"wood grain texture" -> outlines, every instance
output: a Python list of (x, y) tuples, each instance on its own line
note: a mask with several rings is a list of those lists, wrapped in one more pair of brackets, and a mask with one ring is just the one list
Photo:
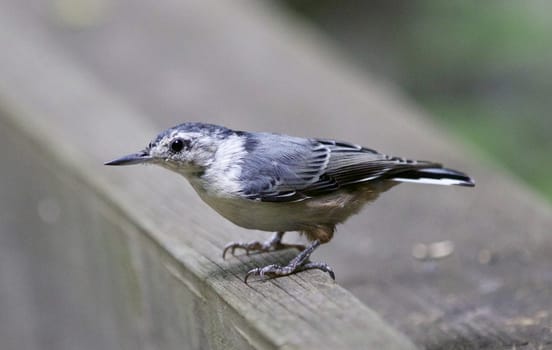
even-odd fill
[[(290, 258), (292, 252), (226, 260), (219, 260), (220, 249), (227, 241), (265, 238), (262, 233), (237, 229), (205, 207), (180, 177), (154, 168), (103, 169), (101, 162), (142, 147), (157, 131), (186, 120), (208, 121), (239, 129), (280, 131), (301, 136), (331, 137), (351, 141), (389, 153), (413, 158), (434, 160), (470, 173), (477, 181), (476, 189), (400, 185), (380, 198), (375, 204), (339, 228), (331, 243), (317, 251), (313, 259), (327, 261), (336, 271), (337, 281), (421, 347), (432, 349), (524, 349), (551, 349), (552, 266), (551, 206), (487, 159), (457, 143), (382, 80), (358, 70), (313, 30), (265, 3), (242, 1), (116, 1), (94, 25), (74, 28), (39, 0), (28, 1), (6, 0), (0, 4), (2, 18), (1, 44), (11, 49), (0, 57), (0, 95), (15, 113), (23, 129), (42, 139), (41, 147), (61, 156), (59, 161), (81, 173), (94, 174), (89, 183), (100, 194), (108, 188), (113, 203), (130, 222), (141, 222), (140, 230), (150, 233), (161, 249), (177, 259), (176, 265), (165, 262), (167, 274), (199, 300), (206, 298), (205, 290), (228, 290), (226, 305), (239, 305), (242, 296), (252, 301), (273, 293), (290, 300), (290, 304), (278, 305), (277, 312), (289, 315), (290, 309), (302, 315), (279, 319), (284, 323), (295, 320), (307, 328), (304, 314), (336, 312), (343, 307), (344, 324), (355, 323), (355, 309), (366, 311), (365, 305), (327, 302), (339, 297), (344, 290), (328, 283), (326, 276), (313, 272), (242, 289), (238, 279), (250, 267)], [(283, 325), (267, 326), (274, 312), (267, 305), (247, 306), (235, 310), (246, 321), (236, 324), (235, 333), (253, 345), (265, 338), (249, 336), (251, 322), (262, 326), (252, 332), (265, 335), (281, 334)], [(444, 260), (418, 261), (411, 256), (413, 246), (446, 240), (454, 242), (454, 252)], [(339, 341), (330, 326), (312, 325), (306, 329)], [(303, 338), (298, 328), (278, 345), (287, 346)], [(204, 278), (195, 285), (191, 277), (181, 278), (182, 270)], [(353, 335), (372, 331), (357, 324)], [(301, 305), (304, 299), (312, 300), (312, 305)], [(187, 263), (181, 270), (179, 260)], [(304, 342), (316, 341), (306, 336)]]

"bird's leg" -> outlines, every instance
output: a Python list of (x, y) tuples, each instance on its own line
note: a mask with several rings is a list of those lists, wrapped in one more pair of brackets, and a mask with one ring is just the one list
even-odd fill
[(264, 252), (273, 251), (290, 248), (296, 248), (300, 250), (304, 250), (306, 246), (298, 244), (287, 244), (281, 242), (283, 236), (285, 232), (276, 232), (268, 241), (262, 242), (257, 241), (245, 242), (231, 242), (225, 246), (222, 254), (224, 259), (226, 254), (229, 249), (233, 256), (236, 248), (245, 249), (247, 256), (251, 251)]
[(310, 245), (301, 252), (285, 266), (274, 264), (263, 267), (253, 269), (247, 272), (245, 279), (245, 284), (250, 275), (258, 275), (262, 278), (266, 277), (276, 277), (289, 275), (303, 270), (312, 269), (319, 269), (328, 273), (335, 281), (335, 275), (332, 269), (326, 263), (311, 262), (307, 262), (313, 251), (321, 244), (319, 240), (314, 240)]

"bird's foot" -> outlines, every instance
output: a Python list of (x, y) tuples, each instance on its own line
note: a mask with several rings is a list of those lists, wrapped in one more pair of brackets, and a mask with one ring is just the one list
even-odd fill
[(298, 272), (310, 269), (319, 269), (328, 273), (333, 280), (335, 280), (335, 274), (330, 266), (324, 263), (316, 262), (310, 262), (299, 266), (295, 266), (288, 264), (287, 266), (283, 266), (275, 264), (270, 265), (260, 268), (255, 268), (247, 272), (244, 279), (244, 282), (247, 283), (248, 278), (252, 275), (259, 275), (262, 279), (267, 278), (273, 278), (277, 277), (290, 275)]
[(271, 238), (271, 239), (265, 242), (254, 241), (248, 242), (232, 242), (228, 244), (224, 247), (222, 255), (224, 260), (226, 253), (230, 250), (231, 255), (235, 255), (235, 250), (239, 248), (240, 249), (244, 249), (248, 256), (251, 251), (260, 252), (266, 252), (273, 251), (290, 248), (295, 248), (301, 251), (305, 249), (305, 245), (295, 244), (290, 244), (282, 243), (281, 240), (284, 233), (282, 232), (276, 232)]
[(243, 282), (247, 283), (248, 278), (252, 275), (257, 275), (263, 279), (266, 277), (271, 278), (289, 275), (302, 271), (310, 269), (319, 269), (328, 273), (333, 280), (335, 280), (335, 275), (331, 267), (324, 263), (316, 262), (307, 262), (309, 257), (316, 248), (320, 245), (320, 241), (316, 240), (309, 246), (305, 249), (285, 266), (274, 264), (262, 267), (255, 268), (247, 272)]

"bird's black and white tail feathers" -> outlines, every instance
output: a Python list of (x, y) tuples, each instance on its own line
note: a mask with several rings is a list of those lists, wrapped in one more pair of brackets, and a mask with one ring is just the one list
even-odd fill
[(427, 167), (429, 168), (410, 169), (396, 173), (390, 180), (394, 181), (429, 184), (466, 186), (471, 187), (475, 186), (475, 182), (469, 176), (462, 172), (446, 168), (436, 167)]

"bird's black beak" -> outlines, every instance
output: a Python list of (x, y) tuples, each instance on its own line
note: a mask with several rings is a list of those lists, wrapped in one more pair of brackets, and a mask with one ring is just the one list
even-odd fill
[(117, 159), (104, 163), (104, 165), (116, 166), (125, 165), (131, 165), (136, 164), (145, 163), (152, 159), (153, 158), (149, 155), (148, 151), (145, 150), (134, 154), (127, 155)]

